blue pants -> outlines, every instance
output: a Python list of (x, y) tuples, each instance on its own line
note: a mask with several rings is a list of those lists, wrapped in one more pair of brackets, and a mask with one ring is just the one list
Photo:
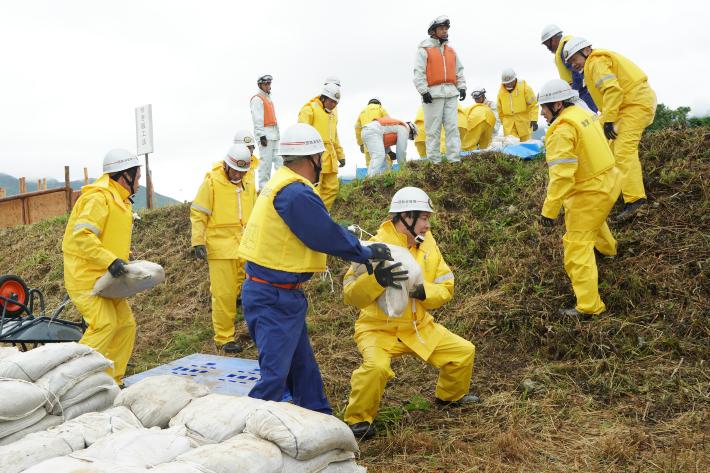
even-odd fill
[(332, 415), (332, 410), (325, 395), (321, 374), (311, 347), (306, 326), (307, 302), (305, 295), (301, 290), (282, 289), (246, 279), (242, 288), (242, 302), (244, 315), (250, 334), (258, 349), (261, 378), (249, 393), (250, 397), (266, 400), (282, 401), (286, 389), (291, 392), (295, 405)]

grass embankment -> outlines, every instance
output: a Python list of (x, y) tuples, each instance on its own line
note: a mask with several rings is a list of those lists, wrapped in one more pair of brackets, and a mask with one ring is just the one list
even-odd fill
[[(415, 163), (403, 172), (345, 186), (333, 215), (374, 232), (385, 215), (393, 191), (404, 185), (417, 185), (428, 191), (437, 209), (433, 232), (456, 277), (455, 299), (433, 315), (443, 324), (477, 345), (474, 385), (485, 401), (478, 407), (445, 411), (432, 406), (436, 371), (409, 356), (393, 362), (397, 378), (387, 386), (378, 423), (383, 433), (363, 445), (363, 463), (375, 471), (421, 472), (510, 471), (706, 471), (710, 468), (710, 371), (707, 366), (710, 353), (709, 293), (710, 289), (710, 131), (701, 130), (657, 132), (645, 138), (640, 149), (651, 206), (635, 220), (611, 226), (622, 247), (618, 258), (600, 261), (600, 287), (609, 312), (590, 321), (560, 320), (555, 310), (574, 301), (562, 264), (561, 226), (549, 232), (535, 222), (545, 193), (546, 169), (542, 160), (527, 162), (491, 153), (452, 166)], [(183, 205), (142, 213), (143, 220), (135, 226), (133, 257), (156, 261), (166, 267), (167, 283), (131, 301), (140, 328), (131, 370), (142, 370), (195, 351), (212, 352), (207, 266), (188, 259), (189, 233), (188, 207)], [(316, 277), (306, 288), (312, 306), (309, 327), (331, 402), (340, 413), (346, 405), (350, 374), (361, 362), (351, 335), (357, 311), (342, 304), (341, 283), (346, 264), (330, 258), (335, 290), (332, 294), (330, 281)], [(60, 241), (66, 219), (60, 218), (31, 226), (1, 230), (0, 268), (2, 273), (17, 273), (47, 292), (54, 304), (62, 294)], [(242, 323), (238, 330), (247, 346), (244, 357), (257, 357)]]

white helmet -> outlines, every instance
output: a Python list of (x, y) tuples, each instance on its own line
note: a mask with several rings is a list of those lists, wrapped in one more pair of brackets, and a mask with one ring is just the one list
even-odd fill
[(404, 187), (396, 192), (393, 196), (389, 210), (389, 213), (397, 213), (412, 211), (419, 211), (434, 212), (429, 196), (421, 189), (416, 187)]
[(516, 80), (517, 76), (515, 72), (512, 68), (508, 68), (504, 69), (501, 76), (501, 80), (502, 84), (509, 84)]
[(321, 137), (317, 130), (310, 125), (302, 123), (297, 123), (286, 130), (281, 137), (277, 154), (285, 157), (290, 156), (309, 156), (315, 154), (324, 152), (325, 148)]
[(234, 138), (233, 143), (238, 144), (242, 144), (248, 146), (255, 146), (255, 141), (250, 131), (246, 129), (239, 129), (235, 134)]
[(113, 149), (106, 154), (103, 161), (103, 173), (113, 173), (129, 169), (141, 165), (139, 160), (135, 154), (123, 149)]
[(322, 95), (338, 102), (340, 101), (340, 86), (334, 83), (331, 83), (324, 85), (321, 95)]
[(409, 130), (409, 138), (410, 140), (414, 140), (417, 136), (418, 132), (416, 125), (412, 122), (406, 122), (406, 124)]
[(230, 148), (224, 160), (228, 167), (237, 171), (246, 172), (250, 170), (251, 158), (251, 151), (243, 144), (233, 144)]
[(562, 33), (562, 29), (558, 26), (553, 24), (549, 24), (542, 29), (541, 36), (541, 43), (543, 43), (557, 35)]
[(589, 41), (584, 38), (580, 37), (573, 37), (567, 41), (563, 49), (563, 57), (566, 63), (576, 53), (587, 47), (591, 47), (592, 45)]
[(267, 74), (260, 76), (257, 80), (257, 84), (269, 83), (272, 82), (273, 78), (271, 75)]
[(338, 86), (339, 87), (341, 86), (341, 82), (339, 78), (336, 76), (329, 76), (325, 78), (324, 85), (330, 84), (334, 84)]
[(431, 34), (434, 29), (439, 26), (445, 26), (450, 27), (450, 22), (449, 18), (445, 15), (441, 15), (430, 22), (428, 29), (428, 33)]
[(578, 97), (578, 92), (572, 89), (567, 81), (560, 79), (554, 79), (545, 83), (539, 91), (537, 98), (537, 100), (540, 105), (561, 101), (570, 100)]

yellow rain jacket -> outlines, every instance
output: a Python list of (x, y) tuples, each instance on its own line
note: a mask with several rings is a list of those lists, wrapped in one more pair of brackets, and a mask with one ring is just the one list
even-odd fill
[(344, 152), (340, 144), (337, 131), (337, 115), (334, 110), (330, 113), (326, 112), (319, 98), (314, 98), (301, 108), (298, 118), (298, 123), (305, 123), (311, 125), (318, 131), (322, 138), (326, 149), (322, 156), (322, 173), (338, 173), (339, 159), (345, 159)]
[(230, 182), (223, 168), (224, 161), (216, 162), (206, 175), (191, 206), (190, 213), (190, 218), (192, 225), (191, 245), (205, 245), (209, 259), (238, 259), (238, 249), (243, 229), (248, 221), (256, 199), (255, 170), (258, 165), (257, 159), (252, 156), (249, 171), (244, 175), (240, 184), (234, 184)]
[[(351, 266), (344, 278), (344, 302), (362, 309), (355, 325), (355, 338), (359, 348), (365, 348), (364, 344), (371, 344), (386, 349), (400, 340), (421, 358), (427, 360), (440, 341), (449, 332), (442, 326), (435, 323), (428, 310), (437, 309), (451, 300), (454, 292), (454, 275), (444, 260), (432, 234), (428, 232), (423, 243), (418, 248), (414, 246), (409, 251), (422, 268), (427, 299), (420, 301), (412, 299), (412, 305), (398, 318), (388, 317), (379, 307), (376, 300), (384, 291), (373, 275), (364, 274), (355, 277), (355, 265)], [(386, 221), (380, 227), (377, 234), (370, 240), (407, 247), (407, 237), (397, 231), (391, 221)]]
[(501, 83), (497, 99), (497, 110), (506, 136), (510, 135), (518, 137), (522, 139), (530, 136), (532, 132), (530, 122), (538, 120), (539, 108), (534, 91), (524, 80), (518, 79), (517, 83), (514, 89), (510, 93)]
[(362, 127), (379, 118), (387, 117), (390, 115), (385, 108), (379, 104), (373, 103), (367, 105), (361, 112), (355, 124), (355, 133), (358, 146), (362, 146), (363, 143), (361, 135)]
[(107, 270), (109, 265), (118, 258), (128, 261), (129, 257), (133, 219), (132, 203), (128, 200), (129, 193), (124, 187), (109, 178), (109, 174), (104, 174), (93, 183), (82, 187), (82, 192), (71, 213), (65, 231), (62, 244), (62, 249), (64, 256), (64, 275), (66, 289), (91, 289), (95, 283)]
[(563, 37), (560, 41), (557, 49), (555, 53), (555, 63), (559, 73), (560, 79), (567, 81), (571, 86), (573, 79), (572, 72), (567, 68), (562, 59), (562, 52), (568, 40), (572, 38), (571, 34)]
[(489, 147), (491, 142), (493, 130), (496, 120), (495, 115), (489, 105), (485, 103), (475, 103), (464, 110), (467, 120), (467, 132), (462, 138), (462, 151), (468, 151), (478, 148), (483, 149)]

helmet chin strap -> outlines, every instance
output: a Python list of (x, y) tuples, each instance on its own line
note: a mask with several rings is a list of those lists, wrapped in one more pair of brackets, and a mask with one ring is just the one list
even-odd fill
[(424, 236), (416, 233), (415, 230), (415, 226), (420, 216), (421, 212), (419, 211), (410, 211), (412, 218), (412, 223), (408, 224), (403, 216), (407, 212), (402, 212), (396, 216), (396, 219), (402, 222), (402, 223), (412, 236), (413, 236), (416, 243), (418, 245), (424, 242)]
[(123, 175), (126, 182), (129, 186), (129, 190), (131, 193), (127, 199), (133, 204), (134, 203), (135, 191), (134, 187), (135, 181), (135, 177), (137, 173), (137, 169), (135, 167), (125, 171)]

